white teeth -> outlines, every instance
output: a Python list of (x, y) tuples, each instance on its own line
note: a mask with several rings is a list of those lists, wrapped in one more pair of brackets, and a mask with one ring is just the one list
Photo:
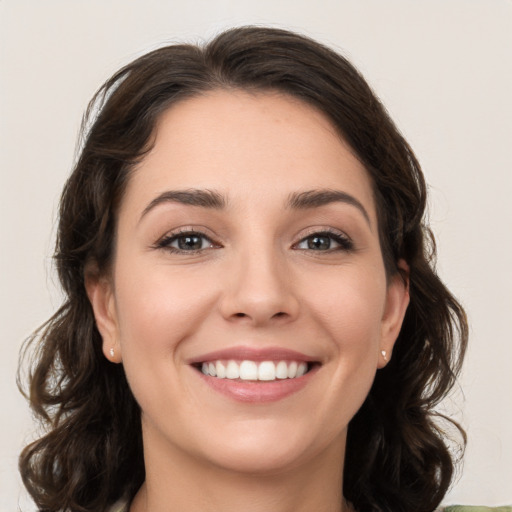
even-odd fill
[(307, 363), (292, 361), (291, 362), (283, 361), (276, 362), (270, 361), (263, 361), (259, 363), (249, 360), (244, 360), (239, 364), (235, 361), (231, 360), (226, 362), (218, 360), (207, 363), (202, 363), (201, 370), (203, 374), (219, 378), (236, 379), (251, 381), (274, 381), (278, 379), (290, 379), (300, 377), (307, 373), (308, 367)]
[(299, 377), (305, 374), (307, 370), (307, 366), (306, 363), (302, 362), (298, 365), (297, 373), (296, 376)]
[(229, 361), (227, 365), (226, 372), (226, 378), (231, 379), (238, 379), (240, 375), (239, 369), (239, 365), (234, 361)]
[(261, 362), (258, 368), (258, 380), (267, 381), (275, 380), (276, 376), (276, 369), (275, 364), (271, 361), (265, 361)]
[(222, 362), (221, 361), (217, 361), (216, 364), (216, 369), (217, 377), (220, 378), (226, 378), (226, 368)]
[(296, 377), (298, 364), (296, 362), (292, 362), (288, 367), (288, 378), (294, 378)]
[(284, 379), (288, 377), (288, 370), (287, 365), (285, 361), (281, 361), (277, 364), (276, 369), (276, 377), (279, 379)]
[(258, 380), (258, 365), (252, 361), (244, 360), (240, 365), (240, 379), (245, 380)]

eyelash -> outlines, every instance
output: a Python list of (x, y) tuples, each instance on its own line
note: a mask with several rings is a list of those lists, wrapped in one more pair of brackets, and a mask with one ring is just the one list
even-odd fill
[[(166, 235), (155, 244), (155, 248), (162, 249), (172, 253), (181, 254), (192, 254), (199, 253), (205, 250), (216, 247), (222, 247), (219, 245), (212, 241), (210, 237), (199, 231), (191, 229), (185, 229)], [(179, 241), (180, 238), (185, 238), (187, 237), (196, 237), (208, 242), (210, 247), (204, 247), (204, 248), (188, 250), (177, 247), (172, 247), (171, 243)]]
[[(186, 229), (171, 233), (165, 236), (156, 243), (154, 247), (158, 249), (162, 249), (175, 254), (197, 254), (209, 249), (223, 247), (219, 244), (216, 244), (213, 240), (202, 232), (191, 229)], [(315, 231), (302, 238), (299, 242), (295, 243), (292, 247), (298, 250), (325, 253), (329, 253), (337, 251), (341, 251), (350, 252), (354, 251), (354, 243), (348, 236), (337, 231), (328, 229), (320, 231)], [(329, 238), (329, 243), (333, 241), (340, 246), (332, 249), (330, 246), (328, 249), (324, 250), (308, 248), (299, 248), (298, 246), (315, 237), (318, 238)], [(195, 237), (207, 242), (210, 246), (197, 249), (182, 249), (178, 247), (172, 247), (172, 243), (177, 242), (182, 238)]]
[(302, 238), (302, 239), (292, 247), (297, 247), (297, 246), (313, 238), (327, 238), (331, 241), (333, 241), (340, 246), (336, 248), (330, 248), (326, 250), (317, 250), (309, 248), (299, 249), (299, 250), (329, 253), (337, 251), (353, 252), (355, 248), (352, 240), (346, 235), (336, 230), (329, 229), (325, 229), (320, 231), (315, 231)]

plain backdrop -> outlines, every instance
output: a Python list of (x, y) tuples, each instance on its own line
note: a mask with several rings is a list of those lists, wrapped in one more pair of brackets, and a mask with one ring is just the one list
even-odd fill
[(460, 419), (470, 435), (464, 464), (446, 502), (491, 505), (512, 503), (512, 337), (510, 325), (512, 314), (512, 2), (504, 0), (211, 0), (197, 1), (131, 0), (0, 0), (0, 276), (0, 390), (2, 402), (0, 428), (0, 512), (34, 509), (23, 492), (17, 472), (17, 456), (23, 444), (32, 438), (35, 431), (26, 403), (17, 390), (15, 380), (18, 352), (24, 339), (58, 307), (60, 296), (51, 264), (58, 198), (64, 181), (74, 161), (76, 140), (82, 114), (90, 98), (100, 84), (122, 65), (149, 50), (173, 41), (199, 42), (210, 38), (226, 27), (244, 24), (263, 24), (288, 28), (308, 34), (344, 53), (363, 72), (415, 150), (430, 185), (430, 220), (439, 244), (439, 274), (467, 308), (471, 327), (470, 347), (462, 379), (452, 398), (442, 403), (442, 409)]

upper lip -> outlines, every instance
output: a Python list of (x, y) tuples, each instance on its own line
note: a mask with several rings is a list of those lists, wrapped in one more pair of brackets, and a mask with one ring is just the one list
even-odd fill
[(320, 362), (315, 358), (300, 352), (280, 347), (261, 347), (261, 348), (245, 346), (237, 346), (206, 353), (192, 358), (187, 363), (194, 364), (219, 360), (240, 360), (263, 361), (281, 361), (314, 362)]

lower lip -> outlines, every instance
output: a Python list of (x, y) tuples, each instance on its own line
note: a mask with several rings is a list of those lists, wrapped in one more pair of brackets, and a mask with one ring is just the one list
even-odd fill
[(195, 371), (203, 381), (214, 390), (228, 397), (241, 402), (274, 402), (285, 398), (303, 389), (310, 381), (319, 368), (315, 367), (303, 376), (295, 378), (271, 381), (245, 381), (237, 379), (218, 378), (205, 375), (199, 371)]

